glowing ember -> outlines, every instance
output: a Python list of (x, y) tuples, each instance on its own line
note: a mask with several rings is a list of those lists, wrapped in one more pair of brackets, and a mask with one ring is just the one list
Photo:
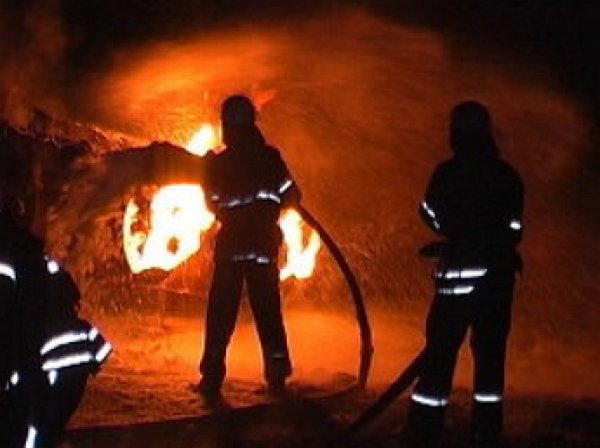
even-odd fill
[[(200, 249), (201, 234), (209, 228), (215, 220), (214, 215), (207, 209), (203, 189), (198, 185), (179, 184), (161, 187), (151, 199), (149, 216), (144, 220), (140, 215), (140, 207), (133, 199), (129, 200), (124, 213), (123, 232), (124, 251), (132, 272), (137, 273), (153, 268), (172, 270)], [(304, 234), (304, 223), (298, 212), (289, 208), (282, 215), (279, 221), (287, 250), (285, 264), (280, 273), (280, 279), (284, 280), (292, 276), (300, 279), (310, 277), (313, 273), (320, 244), (320, 239), (316, 231), (311, 230), (306, 240)], [(185, 146), (188, 151), (202, 157), (211, 149), (220, 145), (214, 126), (205, 122)]]
[(313, 274), (316, 261), (316, 256), (320, 248), (320, 239), (316, 231), (312, 228), (307, 242), (304, 246), (303, 229), (304, 223), (296, 210), (288, 209), (284, 213), (278, 222), (284, 234), (284, 240), (287, 247), (286, 262), (285, 266), (280, 270), (280, 279), (283, 280), (291, 276), (301, 279), (309, 277)]
[(203, 190), (199, 185), (171, 185), (160, 188), (151, 200), (148, 231), (133, 230), (140, 221), (137, 217), (140, 208), (133, 200), (129, 201), (125, 210), (123, 240), (126, 257), (133, 273), (138, 273), (146, 269), (157, 268), (169, 271), (179, 265), (200, 248), (200, 234), (211, 226), (214, 221), (214, 215), (210, 213), (206, 207)]

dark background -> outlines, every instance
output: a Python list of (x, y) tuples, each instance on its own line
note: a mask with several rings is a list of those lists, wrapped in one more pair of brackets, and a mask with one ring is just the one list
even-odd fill
[[(451, 1), (437, 0), (407, 1), (378, 0), (374, 1), (355, 0), (344, 3), (361, 5), (395, 21), (434, 28), (455, 39), (457, 46), (465, 39), (486, 47), (490, 53), (499, 52), (508, 46), (526, 60), (537, 59), (552, 65), (560, 72), (566, 87), (581, 95), (582, 99), (597, 109), (600, 96), (600, 6), (597, 2), (565, 0), (516, 0), (510, 1), (460, 0)], [(94, 0), (85, 2), (65, 1), (65, 19), (69, 32), (76, 40), (69, 53), (69, 61), (72, 68), (96, 64), (116, 47), (131, 45), (160, 36), (179, 36), (187, 31), (196, 31), (200, 28), (221, 27), (235, 24), (237, 19), (250, 17), (257, 20), (284, 20), (289, 16), (317, 14), (329, 9), (335, 9), (342, 1), (305, 1), (289, 2), (280, 0), (218, 1), (179, 0), (169, 1), (119, 0)]]
[(63, 69), (66, 73), (65, 82), (73, 82), (80, 72), (105, 62), (108, 55), (118, 48), (135, 45), (158, 38), (179, 37), (187, 32), (226, 26), (234, 26), (239, 19), (264, 21), (281, 20), (294, 16), (316, 14), (348, 4), (361, 5), (397, 22), (427, 26), (445, 32), (459, 43), (465, 38), (487, 47), (490, 52), (507, 47), (527, 60), (539, 59), (553, 65), (561, 74), (566, 86), (579, 94), (588, 102), (597, 107), (599, 94), (600, 6), (597, 2), (570, 0), (502, 0), (491, 2), (483, 0), (431, 0), (409, 1), (381, 0), (328, 0), (320, 1), (248, 0), (244, 1), (224, 0), (219, 1), (193, 0), (88, 0), (84, 2), (76, 0), (3, 0), (0, 10), (4, 19), (4, 27), (0, 29), (5, 62), (10, 62), (9, 56), (22, 51), (37, 37), (28, 30), (31, 16), (51, 18), (58, 20), (67, 40)]
[[(110, 68), (111, 56), (117, 50), (132, 48), (159, 39), (179, 38), (205, 30), (236, 28), (240, 22), (266, 23), (290, 21), (301, 16), (317, 15), (349, 5), (358, 5), (397, 23), (430, 28), (444, 34), (446, 40), (459, 54), (473, 48), (484, 49), (487, 60), (502, 59), (509, 52), (511, 60), (520, 59), (526, 65), (537, 63), (551, 67), (564, 90), (577, 97), (594, 122), (591, 139), (597, 148), (599, 142), (600, 90), (600, 6), (597, 2), (570, 0), (505, 0), (492, 2), (484, 0), (431, 0), (409, 1), (381, 0), (329, 0), (319, 1), (249, 0), (245, 1), (167, 0), (150, 1), (144, 0), (3, 0), (0, 4), (0, 61), (0, 111), (4, 103), (33, 103), (52, 112), (60, 102), (60, 114), (77, 114), (78, 105), (46, 98), (49, 91), (58, 91), (75, 97), (87, 80), (88, 73)], [(598, 152), (590, 154), (589, 167), (596, 173), (600, 166)]]

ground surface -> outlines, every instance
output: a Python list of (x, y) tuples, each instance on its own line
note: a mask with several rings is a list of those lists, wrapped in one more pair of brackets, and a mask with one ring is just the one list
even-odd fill
[[(350, 435), (344, 432), (346, 423), (356, 414), (357, 406), (366, 406), (374, 396), (371, 392), (358, 395), (328, 399), (293, 398), (280, 403), (266, 404), (216, 411), (206, 417), (194, 417), (117, 427), (90, 428), (70, 431), (68, 439), (73, 447), (94, 447), (109, 446), (124, 448), (143, 446), (148, 447), (316, 447), (402, 447), (400, 422), (405, 415), (406, 401), (402, 401), (387, 412), (393, 417), (383, 417), (381, 421), (362, 434)], [(524, 396), (513, 396), (507, 410), (506, 426), (506, 444), (514, 448), (540, 447), (573, 448), (592, 448), (600, 446), (599, 421), (599, 406), (597, 401), (584, 400), (578, 401), (566, 400), (562, 397)], [(443, 447), (467, 447), (468, 433), (464, 430), (468, 425), (466, 410), (467, 395), (463, 391), (454, 399), (454, 409), (449, 414)]]
[[(352, 437), (343, 431), (376, 398), (416, 351), (420, 338), (418, 334), (412, 335), (399, 324), (395, 329), (399, 333), (389, 332), (390, 321), (375, 312), (374, 326), (381, 351), (376, 352), (372, 378), (366, 390), (349, 390), (355, 381), (358, 348), (352, 318), (305, 310), (289, 312), (288, 325), (297, 370), (290, 382), (290, 393), (283, 399), (268, 398), (260, 377), (259, 353), (252, 325), (242, 317), (234, 338), (229, 356), (230, 377), (223, 388), (223, 401), (209, 402), (190, 390), (190, 385), (197, 381), (196, 364), (200, 347), (201, 319), (167, 319), (159, 327), (145, 324), (133, 325), (120, 319), (104, 319), (104, 329), (116, 345), (116, 351), (101, 373), (90, 381), (84, 401), (72, 420), (68, 440), (72, 447), (202, 447), (329, 447), (333, 446), (386, 447), (398, 446), (407, 406), (406, 394), (395, 403), (368, 428)], [(518, 378), (516, 352), (509, 363), (506, 420), (507, 437), (511, 447), (600, 447), (600, 399), (552, 392), (542, 383), (535, 385), (531, 378)], [(462, 353), (448, 420), (444, 446), (455, 447), (465, 446), (469, 424), (469, 372), (468, 353)], [(307, 343), (298, 330), (309, 326), (314, 343)], [(341, 346), (346, 347), (342, 355), (335, 357)], [(402, 339), (392, 337), (398, 333), (403, 335)]]

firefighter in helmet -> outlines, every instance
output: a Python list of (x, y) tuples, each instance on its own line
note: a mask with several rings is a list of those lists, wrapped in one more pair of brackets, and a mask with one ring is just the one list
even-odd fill
[(196, 389), (207, 396), (218, 396), (226, 372), (225, 359), (227, 347), (233, 332), (244, 283), (262, 347), (264, 374), (268, 390), (272, 394), (284, 393), (286, 379), (291, 373), (291, 366), (282, 314), (279, 286), (278, 251), (283, 239), (278, 220), (282, 208), (299, 203), (300, 193), (277, 149), (268, 145), (255, 123), (257, 110), (246, 96), (236, 95), (225, 99), (221, 109), (222, 136), (226, 149), (218, 154), (211, 152), (206, 157), (204, 185), (209, 205), (220, 224), (214, 254), (214, 272), (208, 300), (203, 354), (200, 365), (202, 378)]
[(444, 241), (426, 246), (421, 255), (438, 257), (434, 280), (436, 291), (426, 322), (426, 345), (420, 374), (411, 397), (406, 433), (409, 442), (415, 447), (436, 447), (438, 443), (449, 396), (458, 351), (469, 329), (474, 366), (474, 382), (472, 400), (472, 435), (474, 447), (498, 447), (501, 437), (506, 345), (511, 321), (511, 305), (516, 272), (522, 268), (516, 247), (521, 238), (524, 187), (520, 178), (513, 168), (500, 158), (492, 133), (492, 121), (487, 108), (477, 101), (464, 101), (453, 109), (450, 121), (450, 143), (454, 156), (437, 167), (430, 181), (420, 208), (421, 215), (432, 230), (444, 237)]

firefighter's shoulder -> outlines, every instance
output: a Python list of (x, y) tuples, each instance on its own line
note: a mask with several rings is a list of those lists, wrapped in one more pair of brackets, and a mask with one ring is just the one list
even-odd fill
[(266, 161), (270, 164), (277, 167), (286, 167), (285, 163), (278, 148), (269, 145), (265, 145), (265, 150), (264, 152)]
[(516, 184), (523, 185), (523, 182), (521, 177), (514, 167), (511, 164), (504, 160), (500, 159), (499, 162), (499, 170), (502, 176)]
[(271, 145), (266, 145), (264, 146), (266, 153), (273, 157), (281, 158), (281, 154), (279, 149)]
[(433, 171), (430, 182), (435, 183), (443, 183), (447, 181), (452, 181), (456, 177), (461, 175), (459, 166), (455, 159), (448, 159), (443, 161), (436, 166)]
[(205, 171), (205, 175), (211, 176), (223, 169), (228, 170), (227, 166), (233, 163), (232, 156), (235, 156), (234, 151), (227, 150), (223, 151), (210, 150), (204, 155), (202, 159), (204, 164)]

